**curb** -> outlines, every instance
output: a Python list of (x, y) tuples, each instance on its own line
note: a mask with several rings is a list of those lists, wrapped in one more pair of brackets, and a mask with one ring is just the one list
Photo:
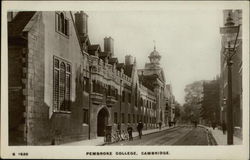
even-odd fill
[(218, 145), (218, 144), (215, 139), (213, 135), (206, 126), (200, 125), (198, 125), (198, 127), (202, 127), (202, 128), (206, 129), (207, 133), (207, 139), (209, 144), (212, 145)]

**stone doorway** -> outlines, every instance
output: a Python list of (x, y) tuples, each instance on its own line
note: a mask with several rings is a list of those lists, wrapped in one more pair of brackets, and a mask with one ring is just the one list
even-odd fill
[(108, 111), (106, 108), (102, 108), (99, 112), (97, 118), (97, 136), (105, 136), (105, 132), (104, 129), (105, 131), (105, 126), (108, 125), (109, 112)]

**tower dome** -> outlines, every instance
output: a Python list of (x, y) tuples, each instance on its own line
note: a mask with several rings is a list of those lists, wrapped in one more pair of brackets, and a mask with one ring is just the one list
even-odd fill
[(159, 64), (159, 62), (161, 58), (161, 56), (157, 50), (156, 52), (156, 48), (154, 45), (154, 50), (152, 51), (148, 57), (149, 58), (151, 63), (158, 64)]

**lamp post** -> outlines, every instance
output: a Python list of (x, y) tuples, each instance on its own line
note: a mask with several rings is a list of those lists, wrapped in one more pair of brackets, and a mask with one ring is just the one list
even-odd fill
[[(234, 128), (233, 121), (233, 115), (232, 96), (232, 67), (233, 63), (232, 59), (235, 54), (236, 54), (236, 50), (235, 50), (239, 32), (240, 26), (241, 25), (235, 26), (233, 20), (231, 16), (231, 12), (230, 10), (228, 16), (226, 20), (225, 27), (221, 27), (219, 32), (225, 36), (226, 43), (224, 46), (224, 51), (228, 52), (227, 53), (223, 53), (226, 59), (227, 64), (228, 76), (228, 86), (227, 109), (227, 143), (228, 145), (232, 145), (233, 143), (233, 132)], [(235, 33), (236, 35), (235, 39), (234, 40)]]
[(118, 130), (120, 134), (121, 132), (120, 133), (121, 130), (121, 113), (122, 99), (122, 81), (120, 78), (120, 100), (119, 113), (119, 119)]
[(224, 119), (225, 115), (224, 116), (226, 104), (227, 99), (224, 97), (223, 99), (223, 103), (221, 109), (221, 114), (222, 112), (221, 116), (221, 120), (222, 118), (221, 123), (225, 122), (225, 117)]
[(91, 132), (90, 120), (91, 112), (90, 113), (91, 105), (91, 93), (92, 91), (91, 86), (92, 80), (91, 75), (92, 67), (91, 62), (89, 62), (90, 66), (89, 64), (89, 101), (88, 116), (88, 124), (89, 122), (88, 127), (89, 125), (88, 129), (89, 127), (88, 135), (88, 139), (91, 139), (91, 134), (90, 136)]

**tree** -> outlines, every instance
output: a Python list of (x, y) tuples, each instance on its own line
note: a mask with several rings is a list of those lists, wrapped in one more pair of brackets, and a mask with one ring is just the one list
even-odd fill
[(188, 121), (194, 122), (194, 121), (198, 122), (200, 117), (201, 105), (201, 101), (203, 97), (203, 81), (197, 81), (190, 84), (186, 85), (185, 90), (185, 104), (183, 105), (184, 111), (182, 117), (183, 115), (183, 120)]
[(175, 104), (175, 116), (177, 120), (180, 116), (180, 111), (181, 105), (177, 102), (175, 102), (176, 106)]
[(220, 96), (219, 80), (212, 80), (214, 81), (204, 82), (203, 87), (204, 92), (203, 93), (203, 98), (201, 112), (201, 116), (205, 119), (207, 123), (213, 123), (211, 122), (219, 123), (220, 121), (220, 113), (219, 96)]

